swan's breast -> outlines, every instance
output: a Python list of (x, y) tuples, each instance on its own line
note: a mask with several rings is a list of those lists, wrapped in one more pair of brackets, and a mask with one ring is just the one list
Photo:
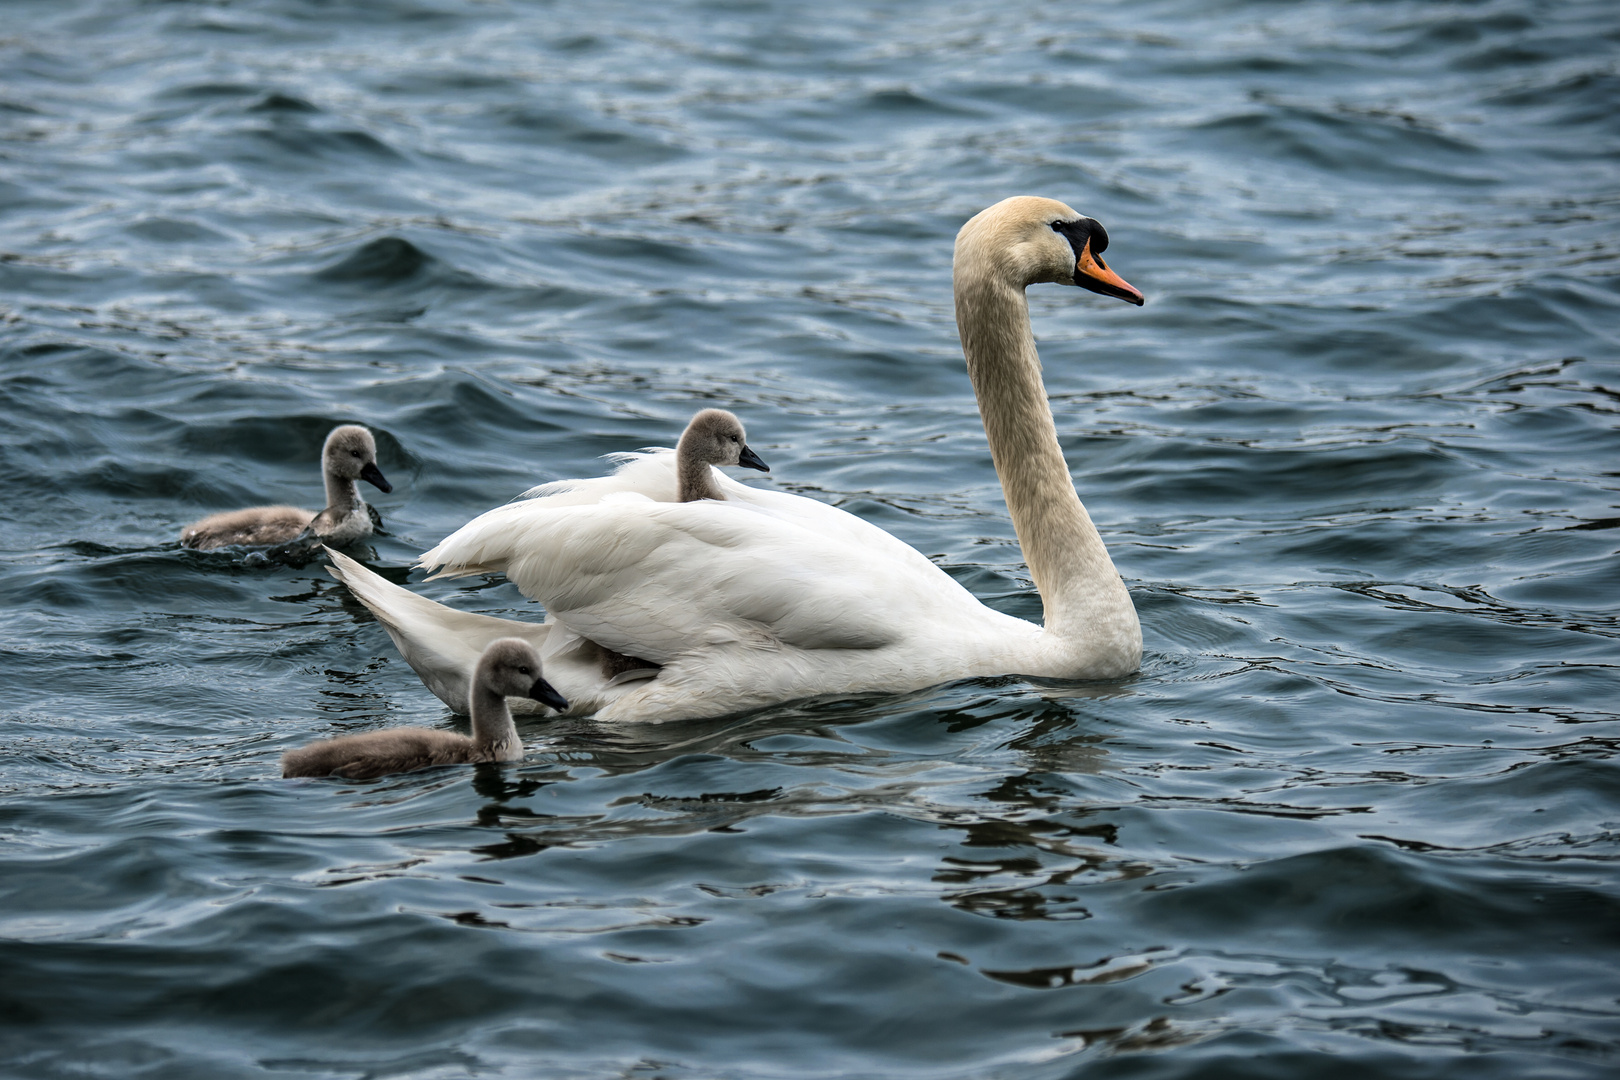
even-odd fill
[(334, 519), (324, 511), (314, 517), (310, 524), (317, 536), (324, 542), (341, 546), (371, 535), (374, 529), (366, 504), (360, 502), (350, 512)]

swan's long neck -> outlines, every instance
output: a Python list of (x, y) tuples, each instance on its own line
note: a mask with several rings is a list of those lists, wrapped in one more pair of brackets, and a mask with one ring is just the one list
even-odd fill
[(325, 474), (326, 508), (340, 519), (364, 503), (355, 480), (341, 477), (328, 470)]
[[(956, 276), (956, 309), (959, 333), (995, 467), (1026, 563), (1043, 600), (1046, 630), (1061, 638), (1113, 640), (1135, 634), (1139, 653), (1139, 628), (1129, 595), (1075, 489), (1059, 443), (1044, 385), (1023, 289), (1002, 280), (989, 267), (981, 271), (959, 259)], [(1133, 669), (1137, 660), (1121, 657), (1127, 671)]]
[(479, 750), (492, 751), (504, 745), (518, 743), (518, 735), (505, 696), (489, 688), (482, 679), (475, 679), (469, 697), (472, 737)]

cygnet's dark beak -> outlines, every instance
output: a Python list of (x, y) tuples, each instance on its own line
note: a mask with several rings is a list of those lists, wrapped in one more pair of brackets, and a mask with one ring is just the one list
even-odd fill
[(770, 471), (769, 466), (756, 454), (744, 444), (739, 457), (738, 465), (766, 472)]
[(362, 479), (373, 485), (385, 493), (391, 493), (392, 489), (391, 485), (385, 478), (375, 462), (368, 462), (362, 469), (359, 475)]
[(542, 678), (536, 680), (530, 690), (529, 697), (558, 711), (565, 711), (568, 706), (567, 700), (553, 687)]

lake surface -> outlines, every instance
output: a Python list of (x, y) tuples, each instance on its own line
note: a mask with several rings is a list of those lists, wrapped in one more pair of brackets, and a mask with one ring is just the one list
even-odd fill
[[(0, 1073), (16, 1078), (483, 1077), (837, 1078), (1601, 1077), (1620, 1069), (1620, 18), (1614, 3), (934, 3), (68, 2), (8, 2), (0, 45)], [(319, 563), (178, 548), (179, 528), (208, 512), (274, 501), (320, 506), (319, 444), (337, 422), (371, 425), (393, 488), (367, 560), (393, 577), (465, 520), (541, 481), (600, 472), (600, 454), (671, 442), (698, 407), (735, 409), (773, 472), (750, 480), (842, 506), (914, 544), (995, 608), (1040, 617), (986, 449), (951, 320), (953, 234), (979, 208), (1021, 192), (1060, 198), (1108, 226), (1110, 264), (1149, 297), (1143, 309), (1053, 285), (1030, 291), (1053, 406), (1075, 480), (1139, 606), (1147, 649), (1140, 675), (1103, 685), (974, 679), (906, 695), (814, 700), (712, 721), (630, 727), (528, 720), (518, 766), (439, 769), (367, 783), (279, 780), (278, 754), (321, 737), (412, 724), (463, 730)], [(465, 610), (542, 617), (503, 577), (419, 584), (410, 587)]]

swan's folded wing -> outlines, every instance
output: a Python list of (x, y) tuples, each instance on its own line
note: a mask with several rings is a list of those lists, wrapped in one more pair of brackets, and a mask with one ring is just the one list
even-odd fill
[[(479, 557), (462, 548), (452, 554), (451, 544), (468, 536), (501, 535), (500, 523), (573, 506), (591, 505), (637, 497), (670, 504), (678, 500), (678, 483), (674, 450), (656, 448), (611, 456), (620, 463), (612, 474), (602, 477), (556, 481), (530, 488), (520, 499), (485, 513), (422, 557), (417, 565), (429, 568), (444, 566), (446, 576), (505, 570), (504, 561), (491, 549)], [(932, 566), (924, 555), (877, 526), (836, 507), (800, 495), (744, 485), (717, 469), (713, 469), (715, 481), (728, 502), (757, 510), (823, 537), (827, 542), (907, 566), (916, 573), (926, 574)], [(958, 587), (946, 574), (934, 587)]]
[(530, 488), (520, 496), (521, 500), (542, 502), (554, 506), (593, 504), (613, 495), (632, 493), (656, 501), (677, 502), (679, 492), (674, 450), (662, 448), (650, 448), (639, 452), (610, 455), (610, 460), (618, 461), (618, 467), (607, 476), (553, 481)]
[[(754, 508), (799, 525), (838, 543), (867, 548), (903, 562), (927, 561), (923, 555), (879, 527), (834, 506), (799, 495), (742, 484), (718, 469), (711, 469), (718, 487), (728, 501)], [(600, 477), (556, 481), (532, 487), (520, 497), (523, 501), (552, 508), (577, 505), (589, 505), (635, 495), (659, 502), (678, 502), (679, 488), (674, 450), (652, 448), (641, 451), (609, 456), (619, 464), (612, 474)]]
[(912, 564), (874, 556), (870, 549), (832, 541), (793, 522), (725, 502), (663, 503), (617, 501), (591, 506), (532, 508), (513, 503), (475, 519), (422, 558), (421, 564), (452, 574), (498, 569), (571, 629), (614, 650), (661, 663), (695, 652), (730, 646), (765, 649), (871, 649), (898, 641), (920, 616), (941, 603), (955, 607), (954, 592), (978, 607), (964, 591), (938, 592), (938, 578), (950, 579), (922, 559), (924, 581)]
[[(781, 519), (791, 522), (841, 545), (868, 551), (873, 556), (906, 565), (916, 573), (926, 573), (933, 565), (922, 553), (876, 525), (839, 508), (799, 495), (741, 484), (729, 477), (721, 477), (720, 488), (726, 499), (754, 507)], [(958, 588), (954, 580), (940, 572), (940, 576)], [(946, 587), (936, 581), (936, 587)], [(964, 597), (970, 595), (961, 590)]]

